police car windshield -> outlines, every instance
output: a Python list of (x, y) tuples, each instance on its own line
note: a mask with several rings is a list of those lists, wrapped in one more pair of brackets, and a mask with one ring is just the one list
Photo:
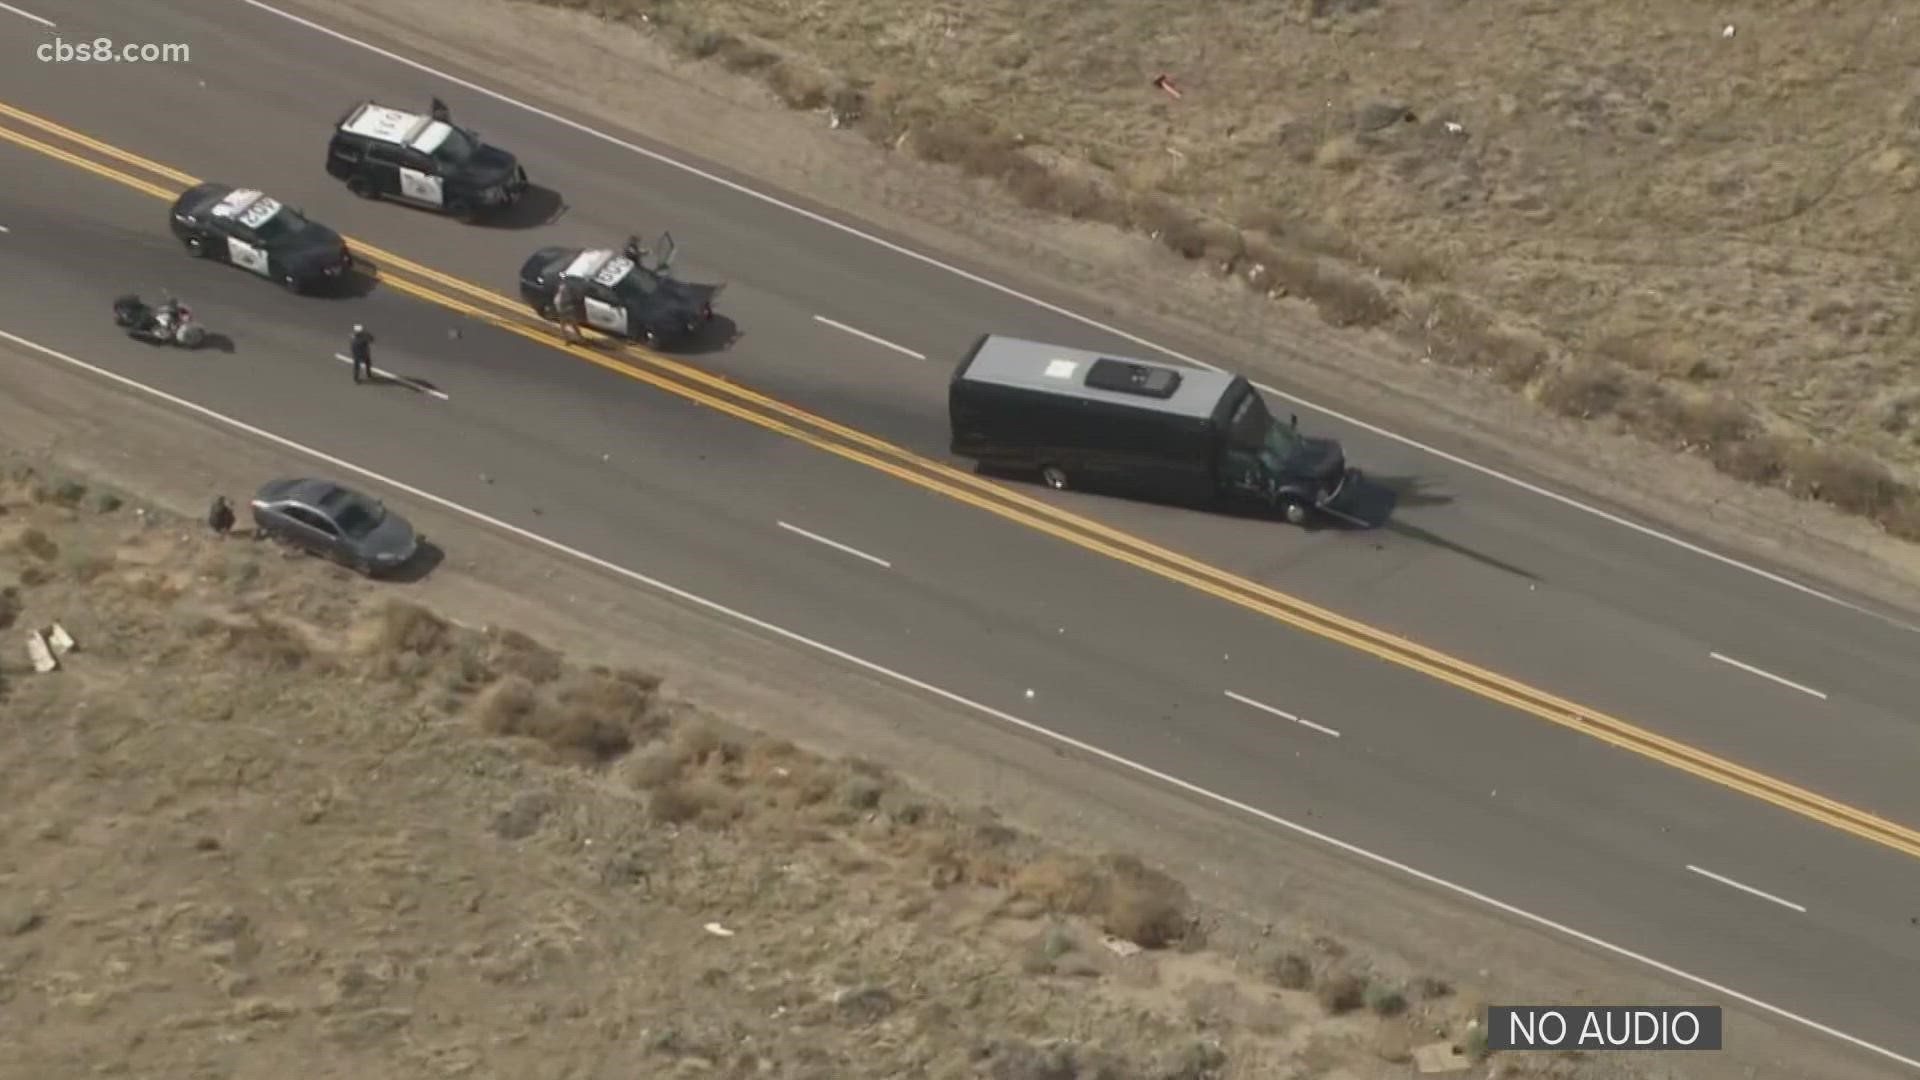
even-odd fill
[(433, 151), (431, 155), (434, 159), (445, 164), (458, 166), (466, 163), (472, 158), (477, 149), (477, 145), (467, 134), (457, 128), (450, 128), (445, 138)]

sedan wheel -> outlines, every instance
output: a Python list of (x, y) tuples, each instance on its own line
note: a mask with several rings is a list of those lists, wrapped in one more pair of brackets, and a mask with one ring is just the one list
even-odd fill
[(1067, 474), (1059, 467), (1055, 465), (1046, 465), (1041, 470), (1041, 477), (1046, 486), (1055, 490), (1066, 490), (1068, 483)]

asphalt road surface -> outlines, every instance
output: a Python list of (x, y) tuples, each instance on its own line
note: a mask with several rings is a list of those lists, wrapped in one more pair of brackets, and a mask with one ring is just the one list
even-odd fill
[[(296, 298), (234, 269), (190, 261), (166, 233), (161, 201), (2, 142), (1, 327), (1225, 794), (1409, 863), (1917, 1058), (1913, 1003), (1920, 993), (1920, 863), (730, 418), (384, 287), (343, 299)], [(200, 177), (265, 187), (352, 236), (507, 294), (523, 256), (544, 243), (603, 244), (671, 228), (685, 276), (729, 282), (720, 306), (742, 335), (689, 360), (922, 453), (945, 458), (944, 386), (954, 355), (984, 329), (1141, 353), (1059, 317), (241, 5), (92, 0), (35, 6), (66, 37), (192, 43), (190, 65), (0, 65), (0, 100)], [(1912, 632), (1615, 527), (1385, 440), (1302, 416), (1303, 424), (1344, 439), (1352, 459), (1402, 492), (1380, 529), (1315, 531), (1108, 500), (1046, 495), (1127, 531), (1903, 823), (1920, 822)], [(437, 92), (565, 202), (558, 218), (480, 228), (348, 195), (319, 169), (328, 125), (357, 97), (421, 104)], [(179, 293), (235, 348), (184, 354), (129, 343), (107, 319), (114, 293)], [(356, 320), (378, 334), (377, 366), (441, 390), (354, 386), (335, 355)], [(0, 41), (24, 57), (45, 30), (0, 12)]]

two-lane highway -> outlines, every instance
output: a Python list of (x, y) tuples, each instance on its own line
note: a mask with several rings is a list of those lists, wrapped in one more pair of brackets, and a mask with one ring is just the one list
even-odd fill
[[(592, 243), (669, 227), (681, 241), (685, 271), (730, 282), (722, 307), (744, 334), (732, 347), (690, 358), (697, 364), (934, 458), (945, 459), (944, 386), (952, 357), (983, 328), (1140, 352), (1138, 347), (770, 207), (549, 120), (496, 102), (238, 1), (190, 8), (110, 3), (48, 7), (74, 33), (115, 33), (198, 43), (192, 65), (28, 66), (0, 74), (0, 100), (197, 175), (262, 184), (354, 234), (511, 296), (518, 261), (541, 242)], [(1309, 535), (1263, 523), (1130, 503), (1035, 494), (1219, 566), (1891, 817), (1920, 821), (1920, 788), (1907, 782), (1901, 763), (1920, 757), (1920, 734), (1907, 703), (1920, 697), (1920, 667), (1909, 662), (1916, 635), (1584, 516), (1354, 429), (1333, 425), (1358, 463), (1404, 490), (1386, 527), (1361, 535), (1334, 529)], [(328, 124), (360, 96), (415, 103), (450, 95), (460, 116), (525, 157), (537, 180), (565, 201), (556, 221), (474, 229), (399, 206), (356, 201), (318, 168)], [(1753, 668), (1827, 695), (1778, 694)]]
[[(14, 286), (0, 301), (0, 326), (603, 556), (644, 566), (687, 587), (1222, 793), (1435, 871), (1814, 1016), (1845, 1016), (1859, 1034), (1897, 1048), (1910, 1043), (1916, 948), (1904, 909), (1919, 863), (1221, 602), (700, 408), (385, 285), (358, 301), (303, 300), (178, 253), (156, 200), (9, 143), (0, 260)], [(840, 234), (778, 216), (556, 127), (483, 102), (455, 106), (566, 194), (572, 209), (555, 224), (527, 230), (479, 229), (345, 196), (317, 168), (327, 122), (359, 94), (424, 101), (435, 82), (237, 3), (182, 13), (141, 4), (143, 37), (197, 42), (194, 69), (129, 66), (89, 72), (0, 70), (0, 100), (201, 176), (258, 183), (395, 252), (508, 293), (519, 257), (541, 243), (606, 241), (659, 222), (681, 237), (686, 269), (733, 280), (725, 307), (747, 333), (732, 349), (693, 361), (930, 455), (945, 441), (939, 397), (950, 354), (984, 327), (1084, 343), (1087, 329), (964, 288), (910, 261), (882, 259)], [(1899, 766), (1915, 757), (1902, 637), (1888, 626), (1669, 550), (1644, 560), (1640, 537), (1611, 545), (1542, 524), (1493, 484), (1449, 476), (1454, 502), (1401, 510), (1433, 536), (1304, 535), (1252, 523), (1118, 503), (1069, 502), (1128, 530), (1903, 820), (1920, 820)], [(166, 287), (187, 296), (239, 351), (186, 356), (131, 347), (104, 319), (112, 292)], [(380, 365), (441, 387), (447, 399), (354, 387), (332, 357), (354, 319), (381, 334)], [(1343, 433), (1363, 463), (1400, 464), (1399, 451)], [(1835, 666), (1855, 644), (1874, 678), (1865, 690)], [(1491, 545), (1448, 538), (1484, 519), (1502, 524)], [(1820, 697), (1754, 673), (1788, 668)], [(109, 2), (56, 16), (112, 21)], [(17, 116), (0, 124), (44, 139)]]

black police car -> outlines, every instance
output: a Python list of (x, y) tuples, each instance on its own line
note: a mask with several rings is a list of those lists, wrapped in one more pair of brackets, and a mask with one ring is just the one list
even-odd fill
[(363, 198), (390, 198), (465, 218), (514, 205), (528, 190), (527, 174), (513, 154), (482, 142), (474, 132), (451, 123), (444, 106), (436, 98), (430, 114), (420, 114), (364, 100), (341, 116), (330, 141), (325, 170)]
[(561, 277), (578, 279), (584, 286), (584, 323), (611, 336), (666, 348), (685, 343), (714, 319), (712, 302), (725, 286), (689, 283), (673, 277), (668, 270), (675, 249), (669, 233), (662, 236), (662, 253), (657, 259), (631, 241), (625, 250), (548, 247), (538, 250), (525, 261), (520, 272), (521, 297), (541, 318), (555, 319), (554, 303)]
[(187, 190), (172, 204), (169, 228), (192, 255), (228, 263), (277, 282), (294, 292), (309, 292), (343, 278), (354, 263), (340, 233), (308, 219), (296, 209), (257, 190), (206, 181)]

